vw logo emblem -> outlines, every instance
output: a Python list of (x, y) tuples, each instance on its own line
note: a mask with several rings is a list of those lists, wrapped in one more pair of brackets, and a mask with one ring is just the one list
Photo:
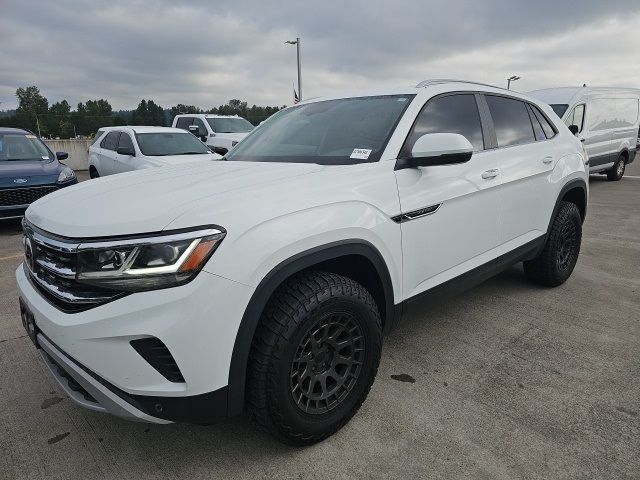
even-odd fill
[(24, 242), (25, 257), (25, 261), (29, 269), (33, 270), (34, 266), (34, 262), (32, 245), (31, 241), (29, 237), (25, 237)]
[(13, 182), (17, 184), (22, 184), (27, 183), (28, 180), (23, 178), (18, 178), (13, 180)]

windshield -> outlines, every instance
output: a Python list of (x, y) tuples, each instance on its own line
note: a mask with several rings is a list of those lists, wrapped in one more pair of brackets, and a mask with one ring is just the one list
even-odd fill
[(18, 133), (0, 133), (0, 161), (43, 161), (51, 159), (51, 153), (41, 140), (38, 139), (35, 135)]
[(569, 105), (567, 104), (550, 104), (550, 105), (553, 110), (558, 116), (558, 117), (562, 118), (562, 117), (566, 111)]
[(246, 133), (251, 131), (255, 126), (243, 118), (207, 118), (207, 121), (215, 133)]
[(190, 133), (166, 132), (157, 132), (155, 133), (137, 133), (136, 136), (140, 150), (145, 156), (163, 156), (178, 155), (201, 154), (211, 154), (210, 150), (198, 139)]
[(378, 161), (396, 125), (414, 95), (389, 95), (329, 100), (300, 105), (280, 111), (271, 117), (225, 156), (228, 160), (315, 163), (327, 165), (342, 165)]

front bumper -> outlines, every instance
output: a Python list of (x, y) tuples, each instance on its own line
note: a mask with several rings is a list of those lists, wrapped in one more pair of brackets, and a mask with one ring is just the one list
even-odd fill
[[(160, 423), (176, 421), (204, 424), (213, 423), (227, 416), (227, 388), (232, 351), (240, 321), (251, 291), (246, 286), (203, 271), (191, 282), (180, 287), (133, 294), (79, 313), (65, 313), (48, 302), (32, 284), (21, 265), (16, 272), (19, 293), (25, 308), (32, 314), (39, 333), (37, 338), (45, 363), (64, 392), (79, 405), (97, 411), (103, 411), (129, 419)], [(184, 378), (183, 382), (169, 381), (132, 347), (131, 341), (151, 337), (161, 340), (172, 355)]]

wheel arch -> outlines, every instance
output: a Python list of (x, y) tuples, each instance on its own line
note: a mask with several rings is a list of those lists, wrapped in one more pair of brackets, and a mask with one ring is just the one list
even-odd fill
[(253, 339), (263, 310), (273, 293), (283, 282), (296, 273), (315, 268), (345, 275), (363, 284), (375, 298), (382, 317), (384, 330), (388, 331), (396, 317), (392, 282), (388, 268), (382, 256), (375, 246), (364, 240), (354, 239), (334, 242), (302, 252), (280, 263), (267, 274), (258, 285), (251, 298), (242, 317), (234, 345), (229, 371), (228, 392), (228, 415), (233, 416), (243, 412), (245, 400), (246, 372)]
[(588, 189), (585, 179), (579, 178), (567, 182), (561, 189), (556, 201), (549, 223), (547, 230), (547, 234), (548, 234), (561, 202), (566, 201), (576, 204), (580, 212), (581, 217), (583, 224), (586, 217), (588, 197)]

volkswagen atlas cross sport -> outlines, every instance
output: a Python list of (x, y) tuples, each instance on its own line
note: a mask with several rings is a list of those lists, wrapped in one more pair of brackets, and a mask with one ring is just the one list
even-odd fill
[(16, 217), (21, 217), (32, 202), (58, 189), (77, 183), (76, 175), (72, 169), (59, 161), (68, 158), (68, 153), (58, 152), (54, 153), (35, 135), (29, 131), (21, 129), (1, 127), (0, 132), (0, 219)]
[(407, 88), (310, 100), (278, 112), (256, 129), (221, 161), (199, 166), (155, 169), (102, 178), (55, 193), (29, 207), (24, 222), (25, 261), (16, 271), (23, 324), (55, 379), (73, 400), (88, 408), (136, 420), (206, 424), (247, 411), (270, 432), (285, 442), (302, 446), (320, 441), (338, 430), (356, 413), (372, 386), (381, 354), (382, 334), (410, 307), (483, 280), (520, 261), (528, 278), (551, 288), (569, 279), (578, 258), (588, 195), (586, 157), (580, 142), (546, 104), (512, 91), (464, 81), (432, 80)]

